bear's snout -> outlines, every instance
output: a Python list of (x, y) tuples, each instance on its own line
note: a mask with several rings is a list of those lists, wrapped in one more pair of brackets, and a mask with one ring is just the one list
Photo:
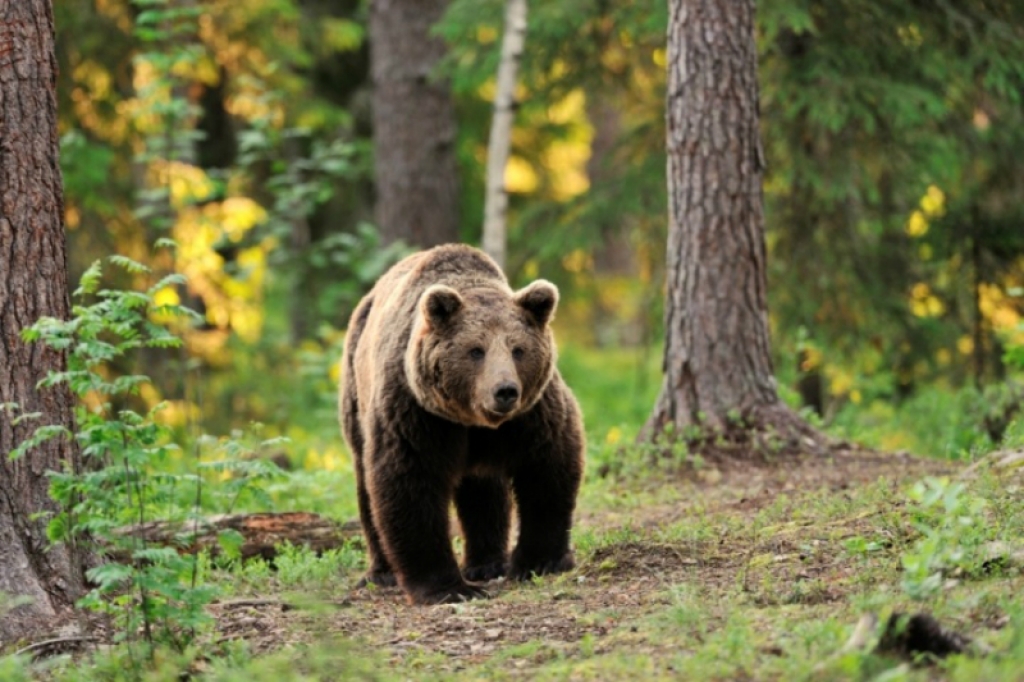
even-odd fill
[(520, 392), (518, 385), (510, 381), (506, 381), (498, 385), (493, 392), (494, 406), (496, 412), (506, 414), (515, 408), (519, 400)]

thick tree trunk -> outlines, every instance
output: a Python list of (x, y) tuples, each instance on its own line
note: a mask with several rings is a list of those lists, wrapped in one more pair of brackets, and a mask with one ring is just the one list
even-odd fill
[(430, 35), (430, 28), (443, 16), (447, 0), (372, 0), (370, 8), (371, 71), (374, 85), (373, 100), (373, 135), (375, 155), (376, 201), (376, 220), (386, 243), (401, 239), (416, 246), (425, 247), (458, 240), (458, 172), (455, 153), (456, 129), (454, 106), (448, 85), (435, 79), (433, 70), (444, 53), (443, 41)]
[(482, 247), (503, 270), (506, 262), (508, 197), (505, 187), (505, 171), (510, 154), (512, 129), (516, 111), (515, 90), (518, 67), (524, 49), (528, 7), (527, 0), (507, 0), (504, 32), (497, 78), (493, 119), (488, 142), (484, 219)]
[(69, 313), (63, 219), (62, 180), (58, 160), (56, 85), (53, 14), (50, 0), (11, 0), (5, 4), (0, 25), (0, 403), (18, 403), (22, 413), (41, 412), (41, 420), (27, 420), (15, 425), (10, 412), (0, 412), (0, 592), (10, 596), (27, 598), (31, 601), (7, 613), (0, 607), (0, 646), (33, 630), (71, 605), (84, 589), (82, 556), (73, 546), (61, 545), (47, 550), (46, 517), (33, 516), (56, 511), (55, 503), (49, 498), (47, 471), (80, 465), (76, 444), (57, 438), (13, 461), (6, 455), (42, 424), (57, 424), (73, 429), (73, 397), (65, 386), (43, 390), (35, 388), (49, 370), (64, 368), (64, 356), (40, 345), (29, 346), (21, 340), (21, 331), (44, 315), (66, 319)]
[(667, 265), (666, 338), (663, 388), (644, 433), (649, 437), (661, 432), (668, 423), (680, 427), (698, 424), (713, 428), (727, 428), (735, 415), (754, 427), (771, 425), (784, 433), (807, 428), (778, 399), (769, 348), (762, 182), (764, 163), (759, 134), (758, 93), (753, 0), (670, 0), (667, 112), (668, 187), (670, 208)]

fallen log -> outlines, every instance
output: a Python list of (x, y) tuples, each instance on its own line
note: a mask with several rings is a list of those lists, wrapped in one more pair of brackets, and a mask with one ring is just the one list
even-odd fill
[[(318, 514), (306, 512), (286, 512), (282, 513), (259, 513), (220, 515), (184, 522), (154, 521), (118, 529), (117, 534), (123, 538), (137, 538), (142, 545), (173, 547), (183, 554), (191, 554), (205, 549), (213, 558), (226, 554), (220, 538), (232, 530), (243, 538), (237, 552), (243, 560), (259, 557), (271, 561), (278, 553), (277, 547), (286, 543), (306, 547), (318, 553), (341, 547), (349, 540), (360, 535), (360, 523), (353, 521), (339, 524)], [(129, 561), (132, 549), (122, 547), (107, 548), (107, 555), (118, 561)]]

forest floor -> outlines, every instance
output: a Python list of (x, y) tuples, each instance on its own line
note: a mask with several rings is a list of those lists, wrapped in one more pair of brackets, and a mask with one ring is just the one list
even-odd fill
[[(210, 576), (231, 583), (231, 595), (211, 607), (217, 623), (208, 651), (244, 645), (248, 679), (424, 679), (429, 678), (618, 679), (629, 676), (657, 679), (870, 679), (885, 672), (889, 679), (1024, 679), (1024, 613), (1019, 598), (1024, 586), (1019, 565), (976, 562), (977, 571), (949, 570), (941, 587), (928, 600), (913, 602), (901, 585), (905, 555), (963, 548), (959, 560), (985, 546), (1024, 548), (1024, 510), (1019, 469), (1008, 478), (983, 470), (973, 471), (963, 495), (979, 501), (974, 525), (945, 518), (961, 513), (949, 488), (936, 508), (908, 499), (909, 484), (926, 476), (958, 478), (966, 465), (849, 449), (825, 458), (794, 459), (769, 466), (738, 465), (655, 472), (631, 478), (592, 478), (582, 492), (574, 536), (578, 565), (574, 571), (524, 584), (489, 583), (494, 599), (431, 607), (409, 607), (398, 589), (353, 589), (360, 572), (357, 566), (326, 577), (282, 581), (277, 574)], [(843, 648), (860, 617), (870, 611), (885, 620), (893, 610), (932, 613), (945, 625), (976, 639), (1001, 655), (976, 658), (958, 655), (937, 666), (912, 667), (908, 660)], [(214, 658), (201, 668), (213, 678), (236, 679)], [(930, 526), (940, 545), (920, 549)]]

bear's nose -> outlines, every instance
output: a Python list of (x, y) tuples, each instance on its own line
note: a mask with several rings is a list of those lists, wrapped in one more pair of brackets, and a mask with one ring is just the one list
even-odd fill
[(504, 382), (497, 387), (494, 392), (494, 398), (497, 411), (504, 413), (510, 412), (517, 402), (519, 397), (519, 389), (517, 385), (511, 382)]

